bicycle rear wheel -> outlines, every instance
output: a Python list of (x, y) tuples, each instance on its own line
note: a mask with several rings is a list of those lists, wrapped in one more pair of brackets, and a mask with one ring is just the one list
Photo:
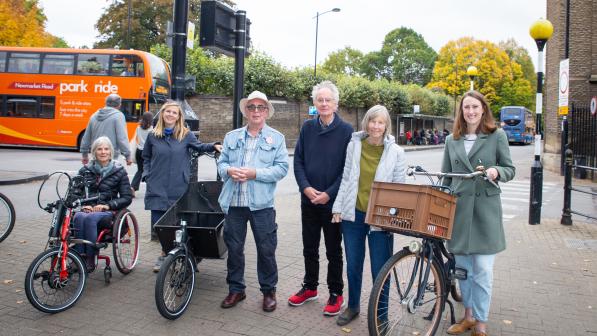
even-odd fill
[[(368, 329), (370, 335), (434, 335), (439, 325), (445, 302), (443, 275), (439, 265), (434, 261), (429, 265), (429, 260), (419, 257), (407, 250), (401, 250), (386, 262), (375, 280), (370, 297), (368, 308)], [(428, 266), (430, 270), (427, 282), (421, 285), (421, 278)], [(424, 289), (421, 299), (417, 301), (417, 294), (420, 284)]]
[(2, 242), (11, 232), (14, 226), (15, 222), (15, 212), (14, 207), (10, 200), (4, 195), (0, 193), (0, 242)]
[(195, 275), (194, 262), (192, 256), (186, 257), (184, 251), (180, 251), (173, 255), (168, 255), (164, 261), (156, 278), (155, 297), (157, 307), (161, 315), (166, 318), (172, 320), (179, 318), (184, 312), (188, 306), (192, 297), (195, 281)]

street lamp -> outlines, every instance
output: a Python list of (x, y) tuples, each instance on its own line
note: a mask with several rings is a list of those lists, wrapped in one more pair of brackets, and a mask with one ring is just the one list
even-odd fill
[(529, 204), (529, 224), (540, 224), (542, 196), (543, 169), (540, 160), (541, 151), (542, 129), (541, 121), (542, 111), (542, 97), (543, 75), (543, 50), (548, 40), (553, 35), (553, 26), (550, 21), (543, 19), (539, 19), (530, 26), (530, 36), (535, 40), (538, 50), (537, 88), (536, 99), (536, 124), (535, 147), (535, 152), (534, 161), (531, 168), (530, 203)]
[(478, 74), (478, 68), (472, 65), (467, 68), (467, 74), (470, 78), (470, 89), (471, 91), (474, 90), (474, 80), (475, 78)]
[(318, 31), (318, 24), (319, 18), (320, 16), (330, 12), (340, 12), (340, 8), (333, 8), (333, 9), (320, 13), (318, 11), (315, 17), (316, 19), (316, 25), (315, 44), (315, 53), (314, 72), (314, 78), (316, 78), (317, 64), (317, 51)]

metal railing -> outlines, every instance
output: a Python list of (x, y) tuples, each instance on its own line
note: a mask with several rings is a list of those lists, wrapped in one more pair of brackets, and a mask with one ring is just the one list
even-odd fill
[(572, 220), (571, 215), (574, 214), (597, 220), (596, 216), (572, 210), (571, 207), (571, 195), (573, 191), (594, 196), (597, 196), (597, 193), (583, 188), (574, 187), (572, 184), (572, 179), (573, 169), (583, 169), (591, 171), (594, 173), (597, 171), (597, 167), (592, 167), (573, 164), (574, 155), (572, 149), (567, 149), (565, 153), (566, 158), (565, 163), (564, 205), (561, 220), (561, 224), (566, 225), (572, 225)]

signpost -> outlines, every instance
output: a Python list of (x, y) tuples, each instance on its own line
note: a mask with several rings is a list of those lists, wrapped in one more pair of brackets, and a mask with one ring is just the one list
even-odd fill
[(569, 101), (568, 103), (569, 91), (569, 59), (565, 59), (560, 61), (559, 82), (559, 95), (558, 114), (561, 116), (568, 116), (568, 109)]

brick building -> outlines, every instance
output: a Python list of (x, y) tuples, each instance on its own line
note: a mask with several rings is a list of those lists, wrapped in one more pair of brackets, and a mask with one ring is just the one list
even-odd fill
[[(592, 96), (597, 96), (597, 0), (570, 0), (569, 51), (569, 69), (570, 73), (569, 92), (569, 104), (588, 105)], [(546, 49), (546, 64), (544, 94), (544, 125), (545, 143), (544, 164), (545, 168), (554, 171), (559, 171), (561, 147), (561, 118), (558, 114), (559, 63), (565, 56), (566, 20), (566, 0), (547, 0), (547, 19), (554, 25), (554, 34), (547, 44)]]

